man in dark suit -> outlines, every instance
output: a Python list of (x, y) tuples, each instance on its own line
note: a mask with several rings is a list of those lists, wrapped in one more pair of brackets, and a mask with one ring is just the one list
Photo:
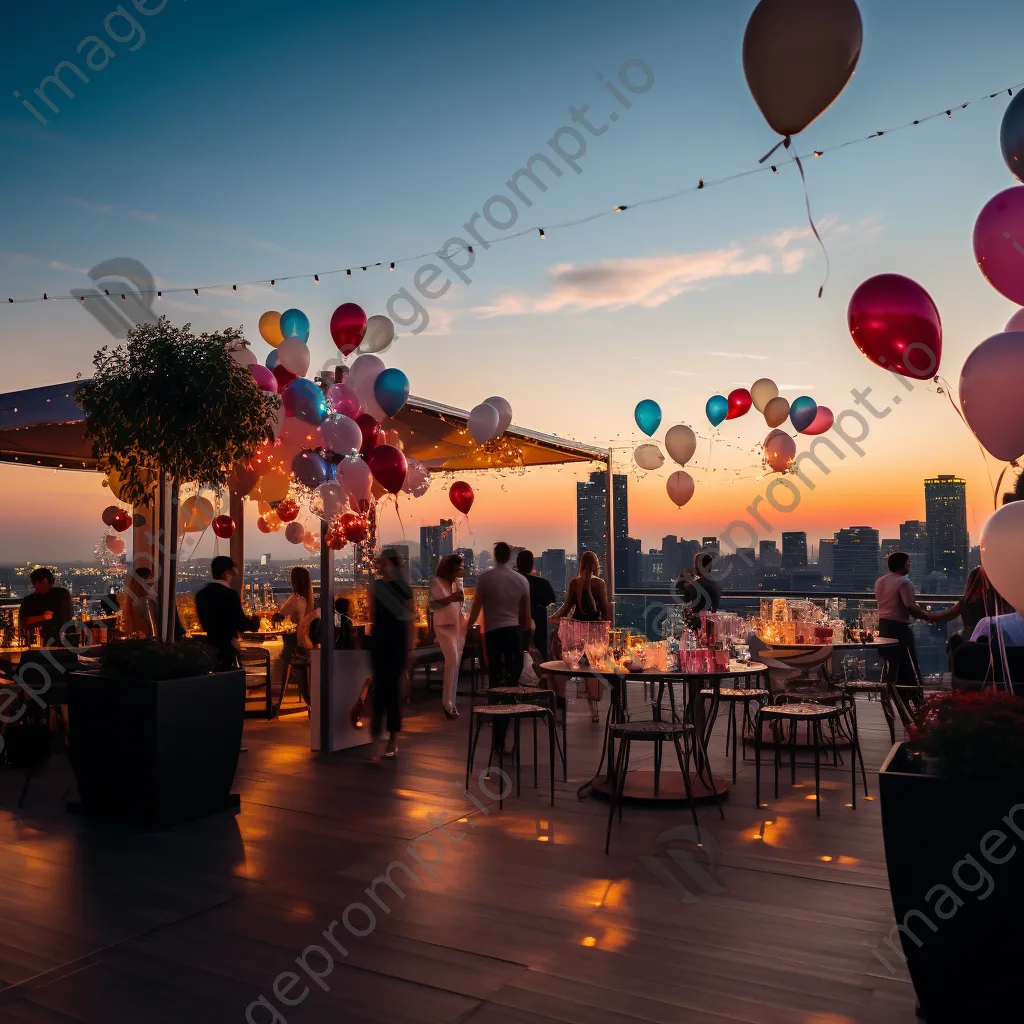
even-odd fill
[(239, 634), (243, 631), (259, 629), (259, 618), (246, 616), (239, 593), (232, 587), (237, 575), (237, 566), (229, 556), (217, 556), (211, 563), (212, 581), (196, 594), (196, 609), (201, 626), (206, 633), (208, 642), (218, 653), (218, 670), (227, 671), (238, 667)]

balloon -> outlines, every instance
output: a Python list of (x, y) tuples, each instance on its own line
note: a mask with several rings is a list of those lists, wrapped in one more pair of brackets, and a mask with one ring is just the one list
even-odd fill
[(848, 323), (851, 335), (857, 346), (871, 361), (884, 368), (915, 379), (926, 380), (938, 373), (942, 347), (942, 327), (938, 309), (927, 291), (913, 280), (897, 274), (882, 274), (866, 280), (853, 292), (848, 309)]
[(633, 456), (638, 467), (644, 470), (651, 471), (659, 469), (664, 463), (664, 456), (658, 446), (653, 444), (643, 444), (636, 448)]
[(788, 138), (802, 131), (832, 104), (841, 93), (854, 73), (861, 51), (863, 31), (860, 13), (855, 0), (761, 0), (750, 17), (743, 42), (743, 64), (748, 86), (763, 116), (775, 132)]
[(132, 526), (132, 515), (126, 509), (118, 509), (110, 525), (115, 530), (119, 533), (123, 533)]
[(330, 323), (330, 332), (336, 346), (345, 358), (358, 348), (366, 332), (368, 323), (365, 311), (356, 303), (348, 302), (338, 306), (332, 315)]
[(766, 422), (769, 427), (778, 427), (788, 419), (790, 411), (790, 405), (787, 399), (781, 397), (777, 397), (770, 400), (765, 407), (764, 413)]
[(292, 471), (297, 479), (307, 487), (316, 488), (327, 481), (329, 477), (328, 465), (322, 456), (315, 452), (309, 451), (302, 451), (295, 456), (292, 463)]
[(290, 448), (294, 451), (323, 447), (325, 443), (320, 426), (294, 416), (288, 416), (281, 430), (279, 439), (280, 445), (274, 448), (273, 455), (280, 460), (288, 462), (286, 450)]
[(317, 491), (323, 506), (323, 518), (328, 521), (332, 519), (340, 512), (345, 500), (344, 488), (335, 481), (329, 481), (319, 486)]
[(1004, 330), (1005, 332), (1024, 331), (1024, 307), (1015, 313), (1008, 322)]
[(349, 386), (355, 390), (358, 394), (362, 394), (361, 384), (368, 383), (371, 393), (373, 384), (379, 374), (385, 367), (383, 362), (378, 356), (370, 354), (359, 355), (353, 363), (345, 382)]
[(295, 520), (298, 516), (300, 511), (300, 507), (298, 503), (294, 498), (289, 496), (278, 502), (275, 512), (278, 518), (283, 522), (289, 522)]
[(790, 420), (797, 431), (802, 431), (813, 423), (817, 413), (817, 405), (813, 398), (802, 396), (793, 400), (790, 406)]
[(679, 466), (685, 466), (693, 456), (696, 450), (697, 439), (692, 429), (685, 425), (680, 424), (672, 427), (667, 431), (665, 439), (665, 447), (668, 454)]
[(274, 532), (273, 529), (264, 517), (260, 516), (257, 520), (256, 524), (258, 529), (261, 533), (267, 534)]
[(1020, 383), (1024, 372), (1024, 331), (995, 334), (975, 348), (966, 359), (960, 377), (960, 402), (966, 420), (982, 445), (997, 459), (1008, 462), (1016, 460), (1024, 453), (1024, 403), (1021, 399)]
[(297, 337), (289, 337), (284, 340), (276, 350), (279, 357), (279, 365), (299, 377), (303, 377), (309, 369), (310, 361), (310, 352), (306, 343)]
[(393, 367), (384, 370), (378, 375), (374, 383), (373, 391), (376, 402), (386, 415), (395, 417), (405, 404), (409, 395), (409, 380), (405, 373)]
[(691, 476), (682, 469), (673, 473), (669, 478), (666, 484), (666, 490), (671, 500), (680, 508), (687, 504), (694, 494), (695, 485)]
[(500, 414), (495, 407), (486, 403), (482, 403), (471, 410), (468, 417), (468, 428), (471, 435), (478, 444), (483, 444), (495, 438), (499, 434)]
[(250, 494), (255, 487), (259, 479), (259, 473), (245, 460), (239, 460), (233, 466), (227, 480), (227, 485), (231, 493), (244, 497)]
[(334, 383), (327, 392), (328, 400), (335, 411), (354, 420), (362, 411), (358, 395), (352, 387), (345, 383)]
[(453, 506), (464, 515), (468, 515), (473, 504), (475, 496), (473, 490), (469, 484), (463, 481), (455, 481), (449, 489), (449, 498)]
[(728, 399), (720, 395), (715, 395), (710, 398), (706, 404), (706, 413), (707, 417), (713, 426), (717, 426), (721, 423), (726, 420), (729, 412), (729, 403)]
[(261, 390), (265, 392), (278, 393), (278, 382), (272, 371), (264, 366), (258, 364), (254, 364), (249, 368), (252, 375)]
[(281, 501), (288, 495), (290, 488), (290, 480), (289, 475), (284, 469), (275, 467), (261, 476), (255, 492), (259, 498), (272, 504)]
[[(128, 476), (122, 476), (116, 469), (111, 469), (107, 474), (105, 482), (116, 499), (120, 501), (125, 501), (122, 491)], [(155, 483), (155, 475), (149, 471), (140, 469), (133, 474), (134, 478), (144, 483), (147, 491), (147, 498), (142, 502), (148, 501)]]
[(202, 532), (210, 526), (215, 514), (215, 510), (211, 502), (204, 497), (196, 495), (186, 498), (181, 504), (179, 510), (179, 528), (184, 532)]
[(404, 451), (404, 444), (401, 439), (401, 436), (398, 430), (394, 429), (390, 429), (383, 432), (383, 436), (384, 442)]
[(1022, 92), (1018, 92), (1007, 107), (1003, 117), (1000, 135), (1000, 144), (1004, 160), (1012, 174), (1019, 180), (1024, 182), (1024, 101)]
[(359, 415), (355, 421), (361, 431), (362, 441), (359, 452), (365, 457), (373, 450), (380, 441), (381, 429), (379, 424), (368, 414), (364, 413)]
[(407, 457), (408, 467), (406, 478), (403, 484), (403, 490), (415, 497), (420, 497), (427, 492), (432, 481), (431, 474), (422, 463), (415, 459)]
[(295, 544), (299, 544), (303, 542), (305, 537), (305, 529), (301, 523), (293, 522), (289, 522), (285, 530), (286, 539), (291, 543)]
[(368, 455), (367, 462), (374, 477), (389, 493), (396, 494), (401, 490), (408, 470), (408, 464), (404, 453), (399, 449), (387, 444), (379, 444)]
[(346, 538), (352, 542), (359, 543), (366, 539), (368, 535), (368, 525), (365, 519), (351, 512), (347, 512), (341, 516), (340, 527)]
[(750, 389), (750, 393), (753, 406), (759, 412), (763, 414), (768, 403), (774, 398), (778, 397), (779, 391), (775, 382), (767, 378), (761, 378), (754, 383)]
[(271, 370), (277, 380), (279, 391), (283, 391), (292, 381), (298, 379), (298, 375), (290, 371), (282, 365), (278, 364)]
[(976, 259), (983, 274), (994, 288), (1017, 305), (1024, 305), (1024, 186), (1016, 186), (1000, 193), (991, 199), (981, 211), (974, 229), (974, 248)]
[(372, 474), (366, 462), (359, 456), (348, 456), (338, 465), (337, 478), (354, 506), (358, 506), (361, 502), (369, 499), (372, 486)]
[(654, 400), (646, 399), (638, 403), (635, 409), (634, 416), (636, 422), (640, 429), (648, 436), (653, 436), (658, 429), (662, 419), (662, 412), (659, 405)]
[(394, 324), (387, 316), (379, 315), (373, 315), (366, 322), (365, 332), (358, 348), (361, 353), (373, 353), (382, 352), (388, 349), (394, 340), (395, 332)]
[(1018, 611), (1024, 608), (1024, 502), (1016, 501), (1002, 506), (989, 517), (982, 529), (980, 541), (981, 563), (994, 589)]
[(255, 354), (246, 346), (242, 346), (231, 350), (230, 354), (236, 363), (245, 367), (250, 368), (258, 364), (258, 360)]
[(284, 339), (296, 338), (304, 343), (308, 341), (310, 329), (310, 323), (308, 317), (300, 310), (292, 308), (282, 313), (280, 319), (280, 328)]
[(272, 371), (278, 367), (280, 359), (275, 347), (266, 357), (264, 365)]
[(785, 472), (791, 467), (796, 456), (796, 445), (794, 439), (783, 431), (774, 429), (767, 437), (764, 443), (765, 459), (769, 466), (774, 470), (781, 473)]
[(126, 545), (124, 540), (114, 535), (107, 535), (105, 538), (105, 545), (109, 552), (116, 555), (120, 555), (124, 553)]
[(739, 418), (746, 414), (750, 409), (752, 402), (752, 398), (750, 392), (745, 389), (741, 388), (731, 392), (727, 399), (729, 408), (727, 416), (728, 420)]
[(363, 443), (363, 434), (357, 422), (345, 415), (333, 413), (326, 417), (320, 427), (324, 443), (328, 449), (337, 454), (342, 455), (354, 454), (359, 451)]
[(332, 550), (339, 551), (344, 549), (347, 544), (347, 540), (342, 532), (332, 531), (327, 532), (326, 539), (327, 546)]
[(103, 524), (109, 527), (113, 526), (114, 521), (121, 509), (115, 505), (110, 505), (103, 510), (101, 517)]
[(498, 411), (499, 417), (499, 426), (498, 435), (505, 433), (511, 424), (513, 412), (510, 403), (505, 399), (499, 396), (494, 396), (485, 400), (485, 404), (491, 405)]
[(281, 327), (281, 314), (276, 311), (268, 311), (261, 315), (259, 322), (259, 332), (262, 338), (270, 345), (276, 348), (284, 339)]
[(834, 422), (834, 416), (829, 408), (822, 406), (817, 406), (816, 414), (812, 422), (800, 432), (804, 434), (813, 436), (826, 433), (832, 426)]
[(212, 522), (212, 530), (217, 537), (223, 539), (230, 539), (236, 531), (236, 525), (233, 519), (227, 515), (218, 515)]
[(327, 415), (328, 409), (327, 400), (320, 388), (311, 380), (302, 378), (291, 381), (283, 390), (283, 404), (287, 415), (318, 426)]

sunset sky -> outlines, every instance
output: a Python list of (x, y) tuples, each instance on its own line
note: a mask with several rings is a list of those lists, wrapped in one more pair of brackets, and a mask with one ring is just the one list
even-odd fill
[[(972, 542), (992, 509), (992, 481), (998, 475), (935, 383), (905, 389), (858, 353), (846, 328), (847, 302), (861, 280), (892, 271), (918, 280), (938, 303), (946, 332), (940, 372), (955, 391), (964, 359), (979, 342), (1001, 330), (1015, 309), (986, 283), (974, 263), (970, 232), (988, 198), (1015, 183), (1001, 160), (997, 136), (1007, 97), (956, 107), (1023, 81), (1024, 6), (1005, 0), (860, 0), (866, 31), (859, 70), (840, 100), (797, 140), (800, 153), (823, 149), (950, 108), (944, 117), (809, 161), (810, 200), (831, 257), (832, 277), (818, 300), (825, 262), (807, 227), (800, 179), (792, 165), (560, 231), (555, 225), (750, 169), (776, 141), (745, 87), (740, 47), (752, 0), (701, 5), (655, 0), (627, 7), (600, 0), (494, 6), (456, 0), (440, 7), (397, 2), (385, 5), (137, 0), (150, 13), (113, 21), (112, 59), (86, 83), (64, 73), (74, 92), (44, 126), (20, 104), (62, 60), (77, 60), (81, 40), (103, 31), (110, 3), (40, 1), (4, 8), (6, 105), (0, 109), (0, 299), (69, 293), (96, 263), (123, 255), (145, 263), (163, 288), (306, 274), (302, 281), (167, 297), (155, 309), (203, 331), (241, 324), (262, 362), (268, 350), (255, 329), (262, 311), (299, 306), (311, 317), (314, 367), (334, 352), (327, 326), (333, 307), (349, 299), (378, 314), (428, 259), (386, 264), (439, 249), (536, 153), (582, 108), (607, 131), (589, 137), (576, 172), (564, 161), (545, 194), (532, 189), (508, 233), (542, 225), (547, 231), (476, 249), (474, 264), (440, 299), (425, 304), (430, 325), (410, 324), (383, 358), (408, 373), (415, 394), (466, 409), (496, 393), (511, 401), (516, 424), (618, 450), (616, 468), (632, 472), (630, 531), (648, 549), (669, 532), (692, 538), (719, 532), (766, 489), (755, 449), (768, 431), (756, 412), (713, 431), (703, 413), (707, 398), (768, 375), (792, 398), (806, 393), (835, 412), (855, 408), (851, 390), (870, 388), (877, 409), (902, 401), (870, 426), (861, 457), (849, 451), (790, 514), (771, 513), (772, 531), (806, 530), (812, 543), (846, 525), (871, 525), (894, 537), (900, 520), (924, 517), (923, 478), (942, 472), (966, 476)], [(0, 466), (0, 561), (91, 558), (108, 498), (96, 476)], [(575, 484), (587, 470), (569, 467), (472, 480), (478, 499), (458, 543), (480, 548), (500, 539), (538, 547), (575, 547)], [(2, 303), (3, 392), (89, 375), (93, 353), (110, 337), (76, 302)], [(631, 413), (643, 397), (662, 404), (665, 427), (685, 421), (700, 433), (693, 501), (677, 511), (664, 492), (668, 472), (640, 474), (630, 453), (642, 439)], [(437, 483), (427, 496), (385, 513), (385, 537), (418, 541), (418, 527), (451, 511)], [(654, 81), (625, 108), (602, 86), (629, 60), (647, 65)], [(258, 549), (288, 554), (283, 537), (259, 537)], [(353, 266), (354, 277), (311, 275)]]

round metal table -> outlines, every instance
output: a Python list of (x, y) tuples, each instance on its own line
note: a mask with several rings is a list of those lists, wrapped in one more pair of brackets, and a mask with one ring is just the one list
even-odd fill
[[(609, 683), (610, 698), (605, 720), (605, 731), (601, 761), (593, 778), (579, 788), (578, 797), (582, 799), (592, 793), (607, 800), (609, 787), (607, 773), (602, 773), (605, 763), (614, 763), (614, 740), (610, 731), (611, 725), (627, 721), (628, 708), (627, 683), (644, 683), (657, 688), (657, 698), (653, 701), (655, 717), (660, 717), (664, 695), (668, 693), (671, 715), (677, 716), (673, 684), (682, 683), (687, 690), (681, 716), (693, 722), (695, 734), (702, 738), (705, 746), (714, 724), (719, 704), (718, 694), (724, 680), (753, 679), (768, 672), (768, 666), (755, 662), (732, 662), (727, 670), (693, 673), (652, 670), (640, 672), (595, 669), (591, 667), (573, 668), (564, 661), (552, 661), (541, 664), (539, 671), (548, 675), (584, 678), (588, 676), (601, 678)], [(662, 771), (658, 795), (654, 791), (654, 771), (642, 769), (629, 769), (623, 796), (624, 801), (679, 806), (689, 804), (683, 779), (670, 771)], [(700, 769), (703, 765), (702, 745), (697, 743), (693, 755), (698, 771), (690, 773), (694, 802), (713, 800), (716, 792), (720, 799), (728, 794), (728, 783), (717, 775), (713, 777), (714, 791), (701, 776)], [(700, 689), (713, 689), (714, 695), (709, 711), (700, 697)]]

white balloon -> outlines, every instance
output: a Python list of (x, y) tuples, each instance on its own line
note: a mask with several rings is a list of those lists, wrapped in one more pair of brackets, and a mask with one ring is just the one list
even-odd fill
[(357, 357), (353, 363), (345, 380), (346, 385), (358, 390), (357, 384), (365, 378), (369, 379), (372, 386), (380, 372), (385, 368), (385, 364), (377, 355), (365, 354)]
[(336, 482), (330, 481), (320, 485), (317, 491), (323, 505), (323, 519), (329, 521), (340, 512), (345, 500), (345, 493), (342, 486)]
[(407, 473), (402, 490), (416, 497), (420, 497), (427, 492), (432, 481), (431, 474), (424, 465), (415, 459), (409, 458)]
[(671, 500), (680, 508), (687, 504), (694, 494), (695, 486), (693, 479), (687, 472), (680, 470), (673, 473), (669, 478), (666, 485), (666, 490)]
[(768, 464), (774, 471), (782, 473), (790, 469), (796, 456), (796, 444), (794, 439), (783, 431), (774, 429), (766, 438), (764, 443), (765, 459)]
[(286, 338), (276, 349), (279, 359), (279, 364), (292, 373), (300, 377), (304, 377), (309, 368), (310, 362), (310, 354), (307, 344), (298, 338)]
[(337, 478), (354, 507), (358, 508), (360, 502), (369, 500), (371, 493), (373, 480), (370, 469), (366, 462), (358, 455), (348, 456), (338, 465)]
[(319, 427), (325, 444), (333, 452), (340, 455), (348, 455), (358, 453), (363, 443), (362, 433), (357, 423), (346, 415), (335, 413), (328, 416)]
[(1024, 609), (1024, 501), (1015, 501), (1002, 506), (989, 517), (982, 530), (980, 544), (982, 565), (994, 589), (1017, 610)]
[(469, 412), (468, 427), (471, 435), (478, 444), (486, 443), (498, 435), (500, 423), (499, 411), (493, 406), (486, 403), (482, 403)]
[(691, 428), (685, 425), (680, 424), (672, 427), (667, 431), (665, 439), (665, 447), (670, 457), (681, 466), (685, 466), (695, 453), (696, 449), (697, 439)]
[(393, 323), (387, 316), (375, 315), (368, 318), (365, 333), (363, 339), (358, 347), (357, 351), (361, 353), (374, 353), (386, 351), (393, 342), (395, 335), (395, 328)]
[(1015, 313), (1008, 322), (1005, 328), (1005, 332), (1017, 332), (1024, 331), (1024, 307)]
[(246, 345), (238, 348), (230, 350), (230, 354), (236, 362), (245, 367), (249, 367), (258, 363), (256, 355)]
[(767, 378), (763, 378), (758, 380), (751, 386), (750, 391), (752, 402), (757, 411), (763, 414), (768, 403), (779, 395), (779, 390), (775, 382)]
[(498, 433), (502, 434), (508, 429), (511, 424), (512, 418), (512, 410), (511, 406), (506, 399), (498, 396), (494, 396), (485, 400), (485, 404), (493, 406), (497, 411), (499, 415), (499, 426)]
[(634, 451), (634, 458), (638, 467), (644, 470), (651, 471), (657, 470), (663, 465), (665, 460), (663, 454), (658, 446), (653, 444), (642, 444)]

